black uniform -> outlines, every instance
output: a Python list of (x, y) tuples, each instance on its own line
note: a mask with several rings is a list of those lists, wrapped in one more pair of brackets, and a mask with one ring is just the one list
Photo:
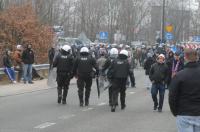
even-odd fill
[(127, 78), (129, 75), (131, 80), (132, 86), (135, 86), (135, 80), (133, 72), (129, 63), (128, 62), (127, 57), (124, 55), (119, 55), (119, 57), (115, 60), (112, 62), (111, 66), (108, 71), (110, 75), (109, 75), (112, 79), (112, 88), (111, 107), (111, 111), (114, 113), (118, 98), (118, 93), (120, 92), (121, 109), (124, 109), (126, 106), (125, 102), (126, 90), (126, 84)]
[(78, 92), (80, 102), (80, 106), (83, 106), (84, 102), (83, 100), (84, 92), (84, 86), (85, 88), (85, 105), (88, 106), (89, 104), (89, 100), (90, 94), (92, 83), (92, 78), (94, 75), (93, 67), (94, 69), (95, 67), (97, 76), (99, 72), (96, 62), (96, 60), (88, 53), (80, 53), (80, 55), (75, 61), (73, 72), (75, 76), (76, 74), (78, 78), (77, 82)]
[[(68, 53), (70, 52), (66, 52), (62, 50), (61, 49), (61, 54), (58, 54), (55, 59), (53, 63), (53, 67), (57, 67), (57, 80), (58, 88), (57, 86), (58, 94), (58, 103), (60, 103), (62, 98), (62, 103), (64, 104), (66, 103), (66, 99), (68, 91), (70, 80), (73, 76), (72, 71), (73, 67), (74, 59), (71, 54)], [(62, 94), (62, 90), (63, 88), (63, 92)]]

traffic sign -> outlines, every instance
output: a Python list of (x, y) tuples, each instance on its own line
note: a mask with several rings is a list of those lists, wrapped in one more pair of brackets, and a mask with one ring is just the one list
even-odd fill
[(165, 28), (166, 31), (168, 32), (172, 32), (173, 31), (173, 27), (170, 23), (170, 25), (167, 25)]
[(200, 42), (200, 36), (193, 36), (192, 39), (192, 41), (196, 42)]
[(166, 40), (173, 40), (174, 37), (172, 33), (166, 32), (165, 35)]
[(107, 40), (108, 38), (108, 32), (100, 32), (99, 37), (99, 39), (103, 40)]

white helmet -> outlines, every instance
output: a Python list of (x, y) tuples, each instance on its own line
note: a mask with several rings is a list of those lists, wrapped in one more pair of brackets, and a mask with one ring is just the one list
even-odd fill
[(112, 48), (110, 51), (110, 55), (118, 55), (118, 50), (116, 48)]
[(16, 48), (20, 50), (21, 48), (22, 50), (22, 45), (17, 45), (17, 47)]
[(126, 50), (122, 50), (121, 49), (120, 54), (122, 54), (128, 57), (129, 55), (128, 56), (128, 51)]
[(68, 45), (64, 45), (61, 49), (62, 49), (67, 52), (69, 52), (71, 49), (72, 48)]
[(83, 47), (80, 49), (80, 53), (87, 52), (85, 53), (89, 53), (89, 49), (87, 47)]

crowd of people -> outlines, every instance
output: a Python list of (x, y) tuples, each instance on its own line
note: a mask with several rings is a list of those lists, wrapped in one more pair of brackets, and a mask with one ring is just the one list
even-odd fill
[[(32, 51), (32, 46), (31, 44), (27, 44), (26, 47), (21, 46), (23, 45), (18, 45), (17, 44), (16, 49), (14, 52), (9, 49), (6, 49), (5, 53), (3, 57), (3, 61), (4, 71), (5, 73), (8, 77), (12, 83), (23, 82), (24, 84), (29, 83), (29, 84), (33, 84), (33, 81), (31, 81), (35, 78), (43, 79), (37, 72), (33, 65), (35, 61), (35, 55), (33, 49)], [(17, 76), (16, 78), (16, 73), (18, 73)]]
[[(145, 83), (148, 90), (151, 89), (151, 93), (153, 102), (153, 110), (160, 112), (162, 112), (165, 93), (166, 89), (169, 89), (169, 104), (173, 115), (177, 117), (177, 124), (180, 132), (200, 132), (200, 83), (199, 79), (200, 75), (200, 71), (199, 50), (195, 49), (184, 49), (180, 47), (175, 50), (175, 51), (169, 47), (145, 48), (138, 48), (134, 49), (127, 45), (114, 45), (108, 46), (102, 45), (87, 47), (76, 48), (68, 45), (63, 45), (57, 52), (53, 46), (49, 51), (48, 54), (50, 66), (50, 73), (52, 68), (57, 68), (57, 95), (58, 93), (57, 103), (61, 104), (66, 104), (67, 95), (71, 79), (75, 77), (77, 80), (79, 103), (80, 107), (89, 106), (89, 102), (92, 83), (95, 77), (100, 80), (100, 86), (103, 87), (103, 80), (107, 80), (110, 84), (108, 89), (109, 93), (109, 104), (111, 108), (111, 112), (115, 112), (116, 107), (119, 105), (118, 101), (118, 97), (120, 94), (120, 102), (122, 111), (126, 108), (126, 90), (128, 86), (134, 88), (136, 84), (133, 70), (139, 66), (143, 67), (145, 71), (146, 77)], [(13, 56), (11, 56), (11, 51), (7, 50), (3, 59), (3, 63), (5, 68), (5, 72), (13, 83), (16, 83), (15, 74), (14, 70), (18, 71), (17, 81), (20, 81), (23, 77), (23, 82), (32, 84), (32, 65), (34, 62), (34, 53), (30, 44), (23, 50), (21, 45), (17, 46)], [(12, 65), (12, 58), (14, 62)], [(158, 98), (158, 93), (159, 95), (159, 101)]]

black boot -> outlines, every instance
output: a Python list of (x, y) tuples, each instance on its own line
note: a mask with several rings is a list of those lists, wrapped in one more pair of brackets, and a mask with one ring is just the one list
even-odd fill
[(66, 99), (62, 99), (62, 104), (66, 104)]
[(121, 110), (124, 110), (126, 107), (126, 105), (124, 104), (121, 105)]
[(84, 102), (83, 101), (83, 95), (81, 95), (79, 94), (80, 107), (83, 107)]
[(58, 93), (58, 101), (57, 99), (58, 104), (60, 104), (62, 99), (62, 89), (60, 88), (59, 87), (57, 91)]
[(115, 112), (116, 106), (111, 106), (111, 112)]

